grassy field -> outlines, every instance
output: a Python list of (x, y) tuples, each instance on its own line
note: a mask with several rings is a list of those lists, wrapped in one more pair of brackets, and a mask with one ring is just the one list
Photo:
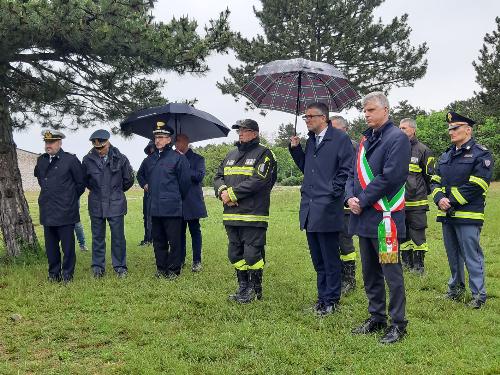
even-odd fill
[[(141, 191), (128, 192), (129, 212), (126, 218), (129, 277), (123, 280), (116, 278), (111, 271), (108, 251), (108, 274), (101, 280), (92, 279), (90, 269), (90, 254), (78, 251), (77, 268), (74, 282), (66, 286), (48, 283), (46, 279), (46, 260), (0, 264), (0, 374), (332, 374), (500, 374), (500, 184), (494, 184), (488, 195), (487, 219), (481, 238), (486, 259), (488, 302), (483, 310), (470, 310), (463, 304), (442, 299), (449, 273), (440, 230), (431, 211), (428, 238), (431, 250), (426, 259), (428, 273), (423, 277), (405, 273), (407, 296), (408, 336), (403, 342), (390, 346), (379, 345), (377, 335), (352, 337), (349, 330), (367, 317), (367, 305), (358, 264), (358, 289), (341, 301), (341, 311), (321, 320), (305, 310), (315, 301), (315, 275), (306, 245), (305, 234), (298, 230), (298, 211), (299, 193), (295, 188), (273, 192), (271, 220), (268, 239), (263, 301), (243, 306), (228, 302), (225, 297), (236, 288), (233, 271), (226, 257), (226, 237), (221, 221), (221, 206), (214, 198), (206, 198), (210, 216), (202, 222), (204, 237), (204, 271), (198, 274), (192, 274), (188, 268), (176, 282), (153, 278), (155, 267), (152, 248), (137, 247), (142, 237)], [(82, 200), (82, 217), (89, 243), (90, 231), (85, 200)], [(28, 194), (32, 215), (37, 220), (36, 194)], [(11, 320), (12, 314), (21, 314), (21, 320)], [(41, 227), (37, 224), (37, 231), (42, 241)]]

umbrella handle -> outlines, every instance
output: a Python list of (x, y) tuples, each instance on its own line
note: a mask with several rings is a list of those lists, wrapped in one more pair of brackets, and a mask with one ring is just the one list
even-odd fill
[(297, 125), (297, 117), (299, 113), (300, 99), (301, 81), (302, 72), (300, 71), (299, 70), (298, 80), (297, 91), (296, 109), (295, 120), (294, 133), (295, 137), (297, 133), (296, 129)]

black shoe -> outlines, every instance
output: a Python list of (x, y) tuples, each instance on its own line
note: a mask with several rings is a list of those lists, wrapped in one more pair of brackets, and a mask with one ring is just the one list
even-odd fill
[(469, 307), (473, 309), (481, 309), (482, 307), (485, 303), (486, 302), (477, 298), (473, 298), (468, 304), (468, 308)]
[(355, 261), (347, 261), (342, 263), (341, 288), (341, 294), (344, 295), (349, 293), (354, 290), (355, 290), (356, 286), (355, 271), (356, 267), (355, 265)]
[(62, 282), (65, 286), (66, 285), (72, 282), (73, 278), (73, 276), (65, 276), (62, 278)]
[(247, 287), (235, 298), (236, 302), (243, 304), (249, 303), (253, 301), (257, 298), (255, 291), (250, 282)]
[(102, 278), (104, 275), (104, 271), (100, 269), (96, 268), (97, 269), (93, 269), (93, 277), (97, 279), (100, 278)]
[(321, 304), (321, 305), (317, 311), (317, 315), (320, 317), (324, 317), (328, 315), (337, 311), (338, 311), (338, 305), (337, 303), (334, 303), (330, 304)]
[(409, 270), (413, 269), (414, 265), (414, 257), (413, 250), (405, 250), (401, 251), (401, 262), (402, 266), (405, 270)]
[(201, 272), (202, 268), (202, 266), (201, 262), (196, 262), (192, 264), (191, 271), (197, 273), (197, 272)]
[(461, 301), (464, 299), (465, 289), (466, 288), (458, 287), (460, 288), (451, 289), (450, 288), (444, 296), (444, 298), (455, 301)]
[(122, 271), (117, 272), (117, 277), (121, 279), (126, 278), (128, 275), (128, 271), (126, 270)]
[(157, 270), (155, 274), (155, 277), (158, 278), (166, 278), (168, 273), (164, 271)]
[(386, 322), (377, 321), (372, 318), (374, 317), (369, 317), (363, 324), (358, 327), (354, 328), (351, 332), (354, 334), (367, 334), (375, 332), (380, 331), (386, 328), (387, 326)]
[(247, 288), (249, 281), (249, 276), (248, 271), (244, 270), (236, 270), (236, 275), (238, 283), (238, 288), (235, 293), (228, 296), (228, 300), (236, 301), (240, 294)]
[(150, 241), (142, 240), (139, 244), (139, 246), (143, 247), (144, 246), (148, 246), (152, 243)]
[(384, 335), (380, 340), (380, 343), (385, 344), (390, 344), (394, 343), (403, 339), (403, 338), (406, 334), (406, 329), (404, 328), (399, 328), (395, 326), (390, 326), (386, 331)]
[(61, 282), (62, 278), (61, 279), (61, 275), (59, 275), (49, 274), (47, 279), (49, 282), (53, 282), (56, 283)]

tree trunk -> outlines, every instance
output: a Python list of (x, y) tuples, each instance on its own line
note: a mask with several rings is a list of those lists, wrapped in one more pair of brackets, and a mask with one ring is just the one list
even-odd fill
[(39, 247), (33, 224), (30, 216), (29, 209), (23, 190), (21, 176), (18, 165), (16, 146), (13, 139), (12, 126), (9, 111), (8, 101), (5, 95), (0, 91), (0, 227), (8, 257), (16, 257), (26, 251), (38, 251)]

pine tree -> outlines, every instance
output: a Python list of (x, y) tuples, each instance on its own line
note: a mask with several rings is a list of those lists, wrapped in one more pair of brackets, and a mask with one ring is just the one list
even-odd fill
[(379, 20), (374, 20), (373, 12), (385, 0), (261, 0), (262, 10), (253, 9), (264, 31), (264, 35), (259, 35), (249, 40), (238, 34), (234, 35), (233, 48), (241, 65), (237, 67), (229, 66), (229, 76), (217, 84), (223, 94), (232, 94), (238, 101), (241, 88), (256, 72), (262, 65), (276, 59), (302, 58), (330, 63), (342, 71), (361, 94), (376, 90), (390, 91), (391, 87), (412, 86), (415, 80), (423, 77), (427, 68), (427, 61), (425, 55), (428, 49), (425, 43), (415, 47), (410, 44), (409, 39), (411, 29), (407, 24), (408, 14), (393, 19), (386, 25)]
[(163, 71), (174, 71), (180, 74), (191, 72), (201, 74), (207, 71), (206, 58), (211, 52), (224, 50), (229, 42), (227, 11), (205, 28), (205, 36), (198, 35), (196, 22), (185, 17), (173, 19), (168, 23), (155, 23), (150, 13), (154, 0), (42, 0), (36, 1), (0, 0), (0, 133), (0, 225), (8, 256), (17, 256), (26, 248), (37, 248), (37, 240), (22, 187), (12, 132), (14, 128), (22, 128), (35, 123), (41, 126), (78, 128), (122, 119), (130, 112), (138, 108), (165, 103), (160, 91), (165, 81), (151, 78), (151, 74)]
[(477, 94), (480, 101), (483, 105), (487, 115), (500, 117), (500, 17), (496, 17), (497, 30), (494, 30), (491, 34), (487, 33), (484, 38), (484, 43), (478, 58), (478, 62), (474, 61), (473, 65), (476, 71), (476, 82), (481, 86), (481, 91)]

